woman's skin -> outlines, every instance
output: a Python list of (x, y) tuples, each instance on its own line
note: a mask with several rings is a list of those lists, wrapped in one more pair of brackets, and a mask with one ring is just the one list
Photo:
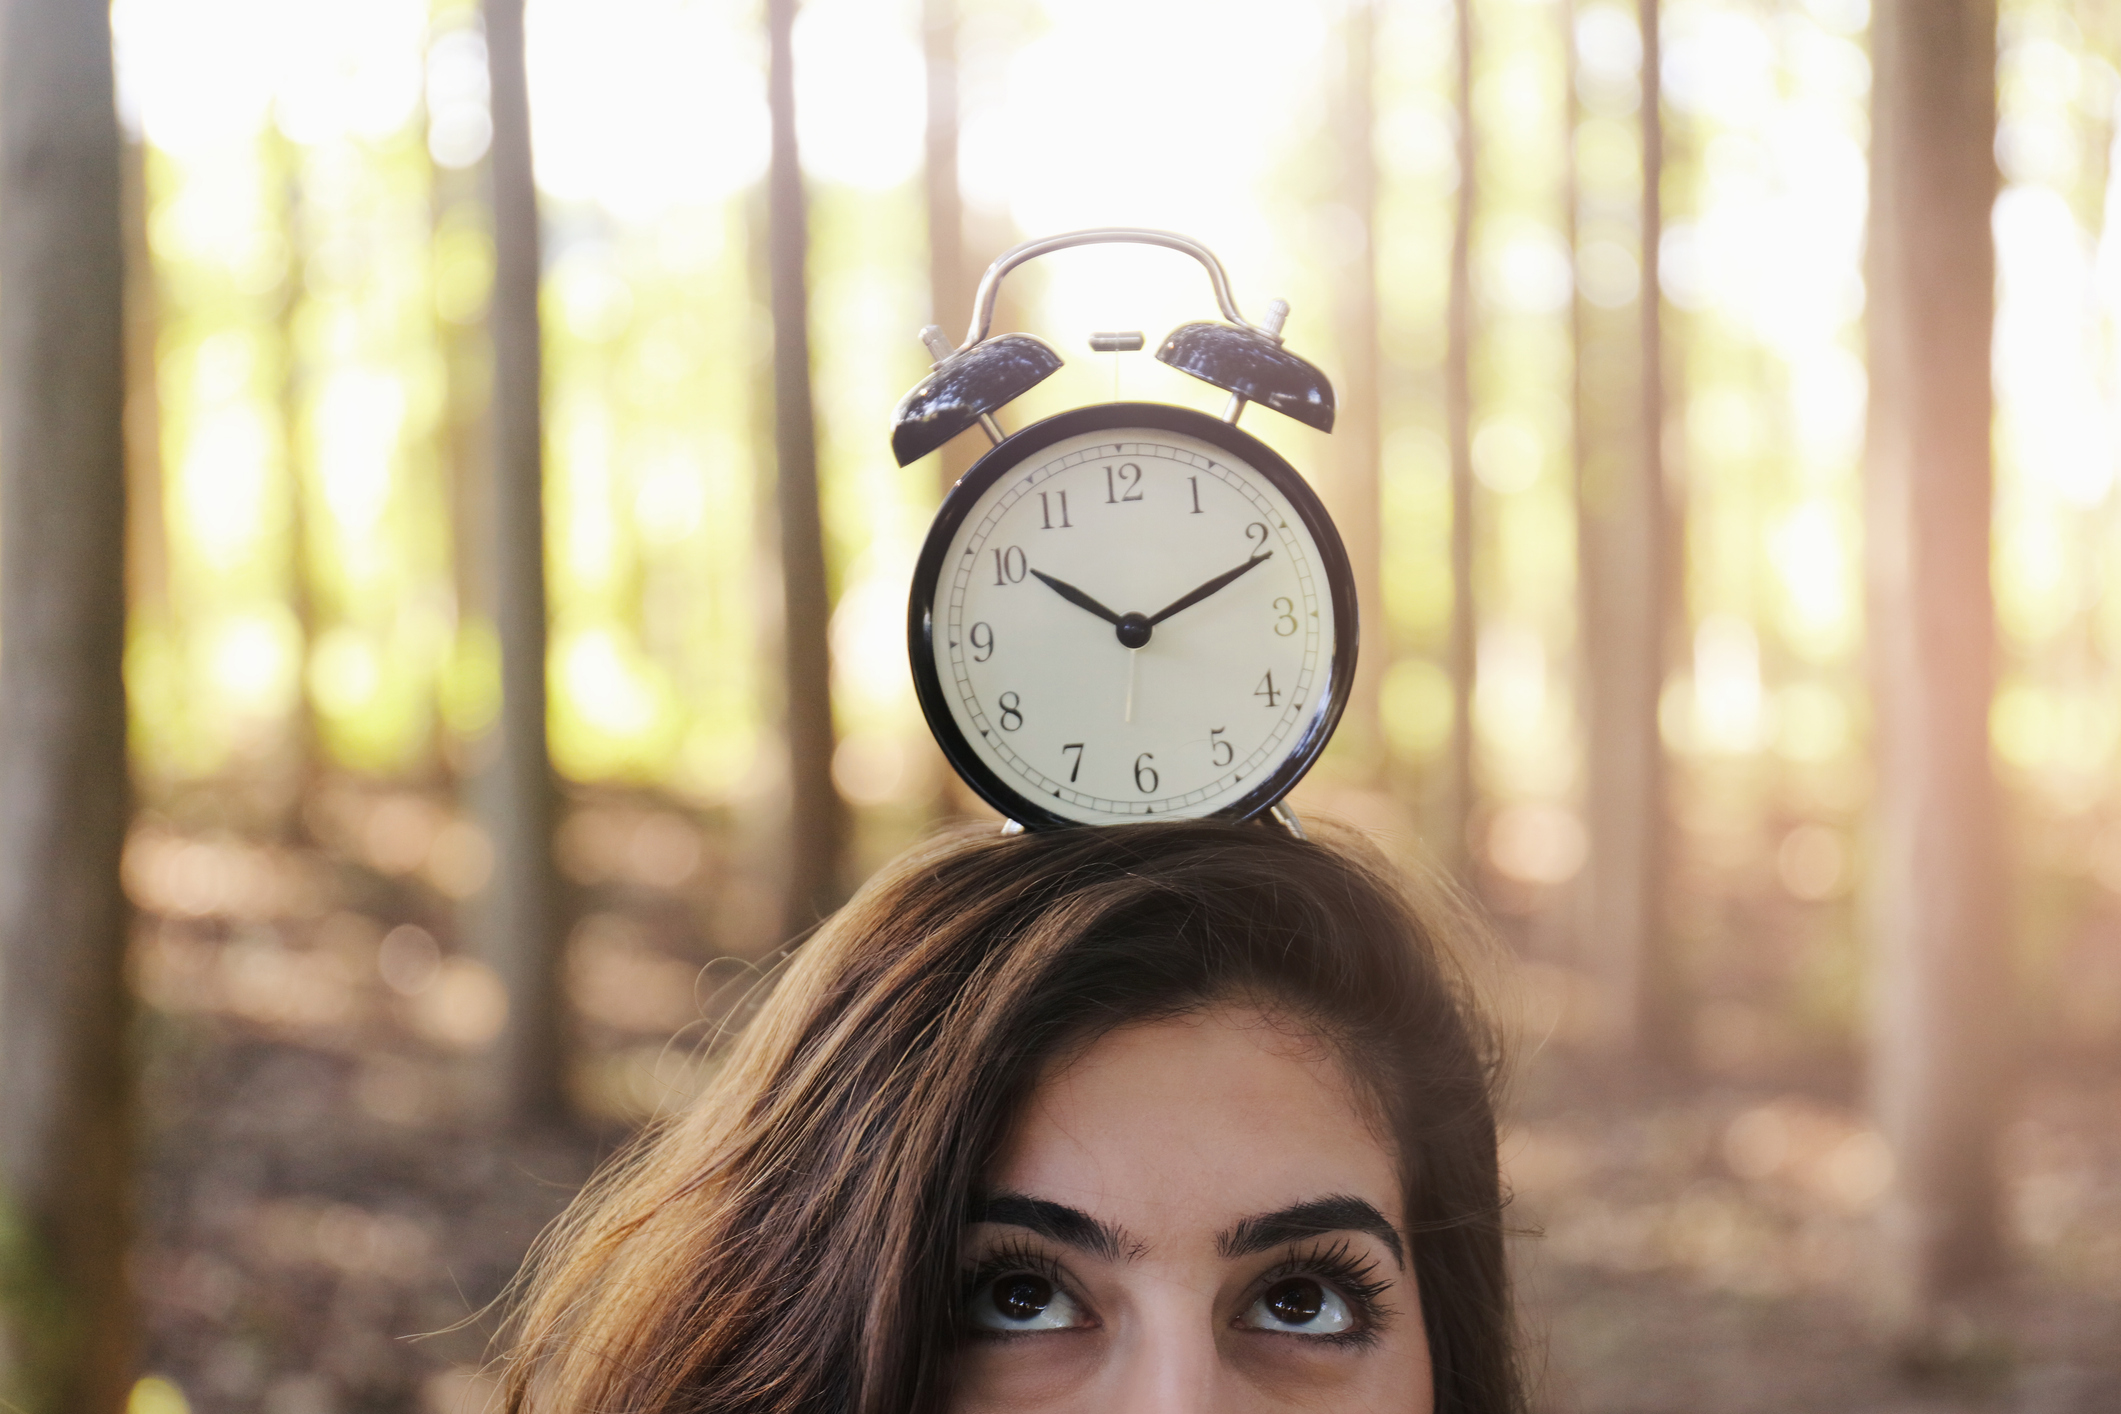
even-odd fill
[(1313, 1035), (1251, 1007), (1223, 1006), (1189, 1017), (1126, 1028), (1108, 1035), (1043, 1079), (988, 1179), (981, 1218), (965, 1230), (967, 1332), (951, 1407), (955, 1414), (1247, 1414), (1251, 1411), (1331, 1411), (1335, 1414), (1432, 1414), (1430, 1362), (1404, 1230), (1398, 1161), (1363, 1115), (1339, 1064)]

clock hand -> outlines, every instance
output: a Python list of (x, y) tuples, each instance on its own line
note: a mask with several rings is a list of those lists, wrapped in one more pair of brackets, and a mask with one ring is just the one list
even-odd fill
[(1079, 589), (1033, 568), (1031, 573), (1066, 600), (1090, 612), (1109, 623), (1117, 625), (1122, 617)]
[(1242, 564), (1210, 580), (1148, 618), (1147, 623), (1152, 627), (1214, 594), (1272, 556), (1273, 552), (1269, 550), (1252, 557)]

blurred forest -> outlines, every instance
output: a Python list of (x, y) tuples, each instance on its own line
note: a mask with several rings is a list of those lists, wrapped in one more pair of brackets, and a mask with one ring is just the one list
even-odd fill
[[(938, 496), (978, 449), (895, 468), (886, 418), (928, 365), (917, 328), (962, 329), (985, 264), (1019, 239), (1100, 224), (1181, 230), (1219, 253), (1247, 310), (1290, 300), (1289, 344), (1334, 377), (1344, 418), (1332, 437), (1258, 411), (1245, 424), (1313, 477), (1349, 538), (1365, 601), (1362, 671), (1346, 725), (1294, 804), (1365, 826), (1411, 866), (1456, 878), (1495, 919), (1516, 1062), (1506, 1156), (1541, 1411), (2121, 1409), (2121, 182), (2121, 7), (2109, 1), (1508, 0), (114, 0), (110, 202), (32, 230), (36, 134), (100, 114), (36, 95), (95, 67), (87, 30), (39, 48), (66, 0), (13, 0), (0, 55), (0, 572), (14, 605), (0, 621), (0, 918), (10, 1090), (78, 1006), (137, 1042), (50, 1041), (56, 1100), (0, 1116), (131, 1116), (133, 1158), (103, 1130), (1, 1144), (0, 1293), (23, 1407), (140, 1414), (466, 1414), (484, 1407), (491, 1299), (597, 1158), (692, 1093), (758, 965), (924, 829), (977, 808), (928, 739), (905, 666), (904, 593)], [(1220, 410), (1221, 394), (1138, 354), (1091, 353), (1093, 329), (1163, 330), (1211, 312), (1199, 273), (1174, 254), (1106, 247), (1058, 254), (1013, 280), (1000, 324), (1046, 337), (1070, 364), (1000, 416), (1008, 427), (1115, 394)], [(24, 292), (76, 265), (101, 279), (124, 443), (96, 462), (97, 402), (60, 430), (71, 305), (36, 317)], [(123, 594), (123, 640), (43, 699), (39, 574)], [(46, 816), (104, 839), (129, 923), (40, 908)], [(129, 809), (31, 769), (64, 733), (83, 762), (120, 730), (36, 702), (114, 703), (122, 666)], [(122, 1369), (122, 1382), (34, 1386), (42, 1350)], [(89, 1218), (39, 1216), (75, 1172), (106, 1174)], [(25, 962), (80, 938), (80, 977), (42, 992)], [(84, 473), (73, 512), (46, 494), (76, 423)], [(121, 542), (52, 537), (101, 514)]]

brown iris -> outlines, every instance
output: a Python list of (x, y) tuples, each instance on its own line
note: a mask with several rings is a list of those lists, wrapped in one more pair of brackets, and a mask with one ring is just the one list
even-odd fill
[(1289, 1325), (1304, 1325), (1316, 1318), (1324, 1306), (1324, 1293), (1318, 1281), (1307, 1278), (1292, 1278), (1275, 1283), (1264, 1293), (1264, 1303), (1276, 1320)]
[(1019, 1273), (1000, 1278), (993, 1284), (992, 1297), (996, 1309), (1004, 1318), (1013, 1321), (1028, 1321), (1043, 1313), (1054, 1297), (1054, 1289), (1049, 1281), (1035, 1274)]

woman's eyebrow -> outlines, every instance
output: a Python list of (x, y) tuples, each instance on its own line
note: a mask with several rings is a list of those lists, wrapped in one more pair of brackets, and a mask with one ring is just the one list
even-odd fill
[(1132, 1241), (1122, 1230), (1068, 1205), (1015, 1192), (999, 1192), (976, 1199), (967, 1220), (1022, 1228), (1049, 1239), (1108, 1260), (1130, 1259), (1141, 1251), (1140, 1245)]
[(1241, 1220), (1218, 1237), (1216, 1246), (1221, 1257), (1230, 1259), (1265, 1251), (1289, 1241), (1335, 1232), (1361, 1232), (1375, 1237), (1390, 1250), (1397, 1264), (1404, 1266), (1403, 1244), (1397, 1231), (1374, 1204), (1351, 1195), (1332, 1195), (1295, 1204)]

